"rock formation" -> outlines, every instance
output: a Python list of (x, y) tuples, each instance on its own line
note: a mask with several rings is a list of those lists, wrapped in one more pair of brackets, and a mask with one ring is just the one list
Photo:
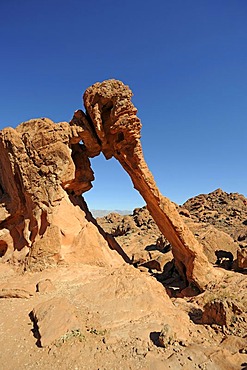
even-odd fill
[[(193, 221), (197, 222), (191, 227), (195, 230), (204, 229), (204, 233), (199, 232), (201, 241), (204, 246), (209, 253), (206, 252), (207, 258), (212, 259), (209, 254), (217, 250), (215, 249), (222, 249), (225, 251), (231, 252), (236, 263), (233, 265), (237, 269), (243, 269), (247, 267), (247, 200), (242, 194), (234, 193), (227, 193), (220, 189), (218, 189), (208, 194), (201, 194), (185, 202), (183, 206), (188, 210), (191, 218), (188, 222), (190, 229)], [(208, 249), (206, 244), (210, 244), (210, 253)]]
[(107, 247), (106, 239), (112, 249), (116, 249), (127, 260), (112, 238), (105, 234), (102, 229), (100, 235), (91, 218), (81, 194), (90, 189), (94, 178), (90, 165), (89, 158), (97, 155), (102, 151), (107, 160), (114, 156), (121, 164), (130, 176), (135, 187), (145, 199), (148, 209), (160, 230), (171, 244), (176, 266), (180, 274), (188, 284), (194, 285), (203, 290), (211, 278), (212, 269), (199, 243), (182, 220), (174, 204), (168, 199), (161, 195), (149, 170), (143, 156), (140, 140), (141, 123), (136, 114), (137, 110), (131, 102), (132, 93), (128, 86), (117, 80), (109, 80), (102, 83), (97, 83), (87, 89), (84, 95), (85, 114), (80, 110), (76, 111), (70, 123), (63, 122), (56, 124), (47, 119), (32, 120), (19, 125), (15, 130), (10, 128), (4, 129), (0, 135), (1, 221), (0, 251), (5, 260), (36, 262), (42, 265), (64, 261), (82, 260), (91, 263), (113, 263), (114, 257), (119, 263), (119, 256), (112, 257), (112, 253)]
[[(0, 234), (0, 251), (3, 261), (11, 261), (18, 264), (23, 263), (43, 268), (47, 265), (65, 262), (82, 262), (102, 265), (106, 264), (111, 265), (120, 259), (111, 252), (106, 241), (92, 222), (87, 222), (87, 208), (82, 198), (76, 195), (91, 188), (91, 182), (94, 178), (85, 149), (78, 143), (81, 139), (81, 134), (87, 143), (87, 129), (82, 126), (70, 125), (65, 122), (57, 124), (47, 119), (36, 119), (21, 124), (16, 129), (8, 128), (1, 131), (0, 138), (0, 181), (1, 197), (0, 216), (1, 227)], [(91, 133), (89, 137), (93, 140)]]
[[(189, 228), (202, 246), (204, 253), (211, 264), (220, 266), (226, 269), (241, 270), (247, 267), (247, 227), (246, 223), (247, 213), (247, 200), (243, 195), (235, 193), (227, 193), (218, 189), (208, 194), (201, 194), (189, 200), (182, 206), (175, 205), (183, 221)], [(172, 261), (173, 257), (170, 251), (171, 246), (168, 240), (161, 235), (159, 230), (146, 207), (134, 209), (132, 216), (130, 213), (124, 216), (115, 213), (111, 213), (104, 217), (97, 218), (97, 221), (104, 230), (113, 235), (136, 266), (150, 266), (153, 260), (160, 265), (162, 270), (166, 271), (168, 266), (165, 267), (169, 260)], [(175, 277), (176, 271), (173, 272)]]
[(53, 298), (49, 300), (36, 306), (31, 313), (31, 317), (36, 324), (38, 328), (39, 335), (38, 344), (44, 347), (49, 345), (56, 340), (60, 338), (65, 334), (71, 331), (79, 331), (80, 327), (80, 324), (76, 310), (76, 308), (65, 298)]
[(203, 289), (209, 281), (211, 269), (199, 243), (187, 227), (183, 223), (178, 213), (174, 204), (168, 199), (161, 195), (149, 170), (143, 156), (140, 140), (140, 135), (141, 123), (138, 117), (136, 116), (137, 110), (131, 102), (132, 93), (130, 89), (120, 81), (113, 80), (109, 80), (102, 83), (97, 83), (87, 89), (84, 95), (84, 105), (93, 125), (104, 155), (108, 159), (114, 156), (120, 163), (130, 176), (135, 188), (138, 190), (146, 202), (149, 211), (163, 235), (169, 240), (173, 247), (173, 252), (177, 268), (182, 276), (190, 283), (195, 284), (199, 289)]
[(220, 189), (218, 189), (208, 194), (201, 194), (186, 201), (183, 206), (189, 211), (189, 213), (194, 220), (205, 223), (209, 223), (218, 229), (223, 231), (230, 235), (242, 248), (247, 247), (247, 199), (242, 194), (234, 193), (227, 193)]

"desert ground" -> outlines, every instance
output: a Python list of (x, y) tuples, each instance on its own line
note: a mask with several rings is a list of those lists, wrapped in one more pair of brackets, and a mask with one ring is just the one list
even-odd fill
[[(182, 295), (183, 285), (173, 265), (173, 258), (168, 241), (163, 240), (158, 229), (146, 208), (134, 210), (132, 215), (121, 216), (113, 213), (96, 221), (113, 235), (133, 262), (127, 265), (124, 261), (113, 267), (80, 263), (71, 265), (62, 264), (54, 267), (49, 266), (41, 271), (20, 271), (19, 267), (4, 263), (0, 265), (1, 277), (1, 307), (0, 336), (1, 346), (0, 363), (2, 369), (108, 369), (228, 369), (246, 369), (247, 361), (246, 268), (236, 271), (233, 266), (229, 267), (226, 260), (221, 262), (222, 266), (216, 264), (217, 256), (210, 250), (213, 267), (220, 278), (216, 281), (212, 281), (205, 292), (188, 296)], [(243, 244), (243, 233), (246, 227), (243, 223), (246, 219), (246, 208), (241, 208), (242, 196), (235, 194), (220, 193), (225, 200), (223, 204), (215, 203), (219, 197), (219, 190), (206, 196), (201, 196), (201, 202), (195, 197), (182, 207), (178, 207), (198, 238), (204, 241), (206, 251), (211, 239), (215, 238), (215, 246), (222, 248), (224, 242), (228, 252), (236, 256), (236, 250), (240, 247), (230, 234), (238, 229)], [(211, 197), (211, 209), (205, 207), (207, 197)], [(234, 209), (239, 219), (229, 213)], [(228, 226), (219, 221), (228, 219)], [(212, 212), (217, 215), (212, 223)], [(193, 209), (193, 204), (197, 204), (197, 209)]]

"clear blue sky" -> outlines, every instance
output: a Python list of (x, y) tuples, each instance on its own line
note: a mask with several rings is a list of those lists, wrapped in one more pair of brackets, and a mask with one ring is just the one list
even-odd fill
[[(81, 96), (87, 87), (95, 82), (110, 78), (119, 79), (130, 86), (134, 93), (133, 100), (143, 124), (142, 141), (145, 157), (162, 193), (175, 202), (182, 203), (188, 198), (200, 193), (207, 193), (219, 187), (228, 192), (239, 192), (247, 196), (247, 172), (246, 168), (247, 146), (247, 0), (163, 0), (143, 1), (94, 0), (0, 0), (1, 69), (0, 92), (0, 127), (13, 126), (31, 118), (44, 116), (56, 121), (70, 120), (74, 110), (82, 108)], [(106, 161), (102, 156), (91, 160), (96, 179), (93, 189), (85, 195), (90, 208), (105, 209), (131, 209), (145, 204), (126, 175), (114, 159)]]

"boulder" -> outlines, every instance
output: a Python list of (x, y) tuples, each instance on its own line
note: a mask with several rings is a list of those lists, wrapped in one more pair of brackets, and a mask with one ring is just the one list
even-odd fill
[(231, 253), (234, 260), (237, 258), (237, 251), (239, 248), (238, 243), (234, 241), (230, 235), (223, 231), (218, 229), (214, 226), (207, 223), (201, 223), (190, 220), (186, 222), (188, 226), (202, 245), (204, 252), (208, 259), (212, 264), (215, 264), (217, 260), (216, 252), (221, 250), (227, 252)]
[(233, 315), (238, 315), (242, 313), (244, 311), (237, 305), (231, 300), (227, 300), (215, 299), (205, 304), (204, 309), (202, 316), (202, 323), (205, 324), (215, 324), (228, 327), (232, 323)]
[(31, 313), (31, 316), (36, 325), (38, 330), (39, 344), (43, 347), (49, 346), (57, 340), (58, 340), (67, 333), (81, 329), (80, 328), (80, 323), (76, 309), (66, 298), (61, 298), (57, 297), (41, 303), (34, 308)]
[(247, 247), (243, 248), (239, 248), (237, 251), (237, 268), (240, 269), (246, 269), (247, 267)]
[(42, 293), (47, 293), (55, 291), (56, 289), (51, 280), (49, 279), (44, 279), (37, 283), (36, 287), (37, 291), (37, 292)]

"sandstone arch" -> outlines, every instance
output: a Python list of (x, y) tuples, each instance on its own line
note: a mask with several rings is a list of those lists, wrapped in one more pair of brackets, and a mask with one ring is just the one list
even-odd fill
[[(70, 123), (64, 122), (57, 124), (48, 119), (36, 119), (21, 124), (16, 129), (8, 128), (0, 132), (0, 242), (4, 245), (2, 249), (3, 259), (8, 260), (14, 257), (14, 261), (36, 262), (42, 265), (80, 259), (84, 261), (111, 264), (114, 259), (117, 264), (120, 258), (112, 253), (104, 245), (106, 239), (113, 249), (118, 249), (113, 240), (106, 235), (97, 233), (95, 226), (86, 219), (87, 210), (80, 195), (90, 189), (94, 178), (89, 159), (102, 152), (107, 159), (114, 156), (130, 176), (134, 186), (146, 201), (149, 210), (160, 230), (173, 246), (173, 252), (177, 268), (188, 284), (194, 284), (202, 291), (209, 281), (212, 269), (200, 245), (182, 221), (173, 203), (161, 195), (149, 170), (143, 156), (140, 140), (141, 123), (137, 115), (137, 110), (131, 102), (132, 93), (128, 86), (117, 80), (108, 80), (101, 83), (97, 83), (87, 89), (84, 94), (84, 102), (86, 114), (81, 110), (76, 111)], [(80, 247), (85, 241), (90, 233), (98, 239), (95, 246), (91, 240), (92, 249), (85, 251)]]
[(121, 81), (113, 80), (108, 80), (101, 83), (97, 83), (87, 89), (84, 94), (84, 103), (89, 120), (93, 126), (102, 151), (107, 160), (113, 156), (117, 159), (130, 176), (134, 186), (140, 193), (146, 202), (147, 207), (160, 230), (173, 246), (173, 252), (176, 265), (181, 275), (190, 283), (194, 283), (199, 289), (203, 289), (210, 279), (209, 276), (212, 269), (206, 257), (203, 252), (202, 247), (190, 231), (182, 221), (174, 205), (169, 199), (162, 196), (157, 187), (153, 177), (144, 159), (140, 139), (141, 122), (137, 116), (137, 110), (131, 102), (132, 93), (128, 86), (124, 85)]

